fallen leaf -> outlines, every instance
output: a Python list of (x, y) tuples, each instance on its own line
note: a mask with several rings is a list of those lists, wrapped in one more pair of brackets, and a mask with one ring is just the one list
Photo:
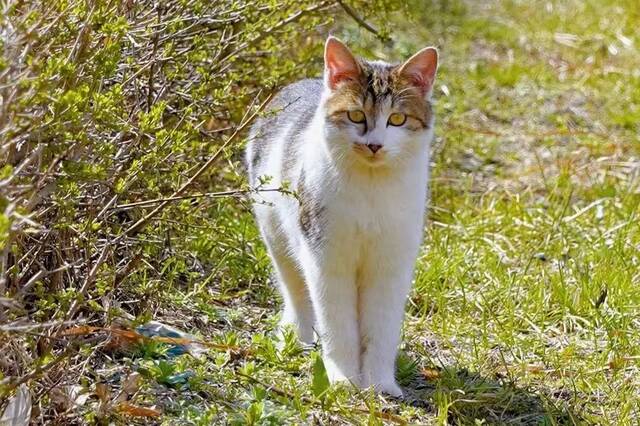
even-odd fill
[(124, 402), (137, 392), (140, 386), (141, 378), (142, 378), (141, 374), (137, 372), (132, 372), (125, 380), (121, 391), (115, 401), (118, 403)]
[(107, 385), (103, 383), (97, 383), (96, 386), (95, 393), (96, 395), (103, 404), (106, 404), (110, 399), (111, 394), (108, 385)]
[(72, 327), (61, 332), (61, 336), (80, 336), (92, 334), (98, 332), (106, 332), (111, 335), (111, 339), (104, 348), (107, 350), (126, 349), (130, 346), (142, 343), (147, 340), (151, 340), (178, 346), (185, 346), (185, 351), (196, 357), (200, 356), (206, 352), (207, 348), (230, 352), (231, 356), (235, 358), (243, 358), (252, 354), (250, 350), (231, 345), (207, 342), (188, 336), (183, 338), (176, 334), (181, 332), (157, 322), (150, 322), (155, 326), (164, 326), (167, 330), (162, 329), (162, 333), (176, 333), (174, 337), (170, 336), (154, 335), (158, 330), (153, 330), (141, 329), (143, 333), (137, 331), (114, 327), (108, 328), (102, 327), (82, 326)]
[(139, 406), (131, 404), (127, 402), (123, 402), (118, 405), (118, 411), (119, 411), (125, 414), (137, 417), (158, 417), (162, 415), (161, 411), (157, 409)]
[(91, 326), (77, 326), (65, 330), (60, 334), (63, 336), (82, 336), (92, 334), (98, 332), (106, 332), (110, 334), (111, 338), (105, 348), (109, 350), (119, 349), (123, 347), (127, 347), (133, 344), (138, 344), (146, 338), (136, 331), (118, 328), (93, 327)]
[(436, 369), (432, 368), (423, 368), (422, 371), (422, 375), (428, 380), (435, 380), (441, 377), (440, 371)]
[(84, 388), (78, 385), (71, 385), (73, 386), (55, 387), (48, 393), (54, 405), (63, 410), (68, 410), (76, 406), (82, 406), (90, 396), (90, 392), (83, 392)]
[(123, 387), (123, 391), (131, 395), (137, 392), (140, 385), (140, 381), (142, 377), (140, 373), (134, 372), (128, 376), (124, 383)]
[(136, 331), (123, 329), (112, 328), (110, 329), (106, 329), (107, 331), (116, 336), (123, 339), (138, 343), (142, 341), (145, 337), (140, 334)]
[(75, 336), (86, 335), (91, 334), (97, 331), (101, 331), (102, 329), (97, 327), (87, 326), (76, 326), (78, 327), (73, 327), (65, 330), (61, 332), (62, 337), (63, 336)]
[(138, 345), (144, 341), (145, 337), (135, 331), (131, 330), (120, 329), (114, 328), (104, 329), (111, 334), (111, 338), (105, 347), (105, 349), (110, 350), (118, 350), (123, 349), (125, 350), (132, 346)]

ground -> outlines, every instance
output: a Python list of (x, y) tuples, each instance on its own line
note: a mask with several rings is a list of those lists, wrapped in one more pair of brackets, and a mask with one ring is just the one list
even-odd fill
[[(399, 16), (392, 26), (393, 45), (382, 47), (366, 30), (350, 25), (340, 35), (359, 52), (385, 59), (405, 55), (426, 45), (438, 45), (442, 60), (434, 92), (437, 120), (433, 151), (431, 199), (424, 246), (417, 263), (414, 287), (408, 303), (397, 375), (407, 395), (399, 400), (349, 388), (326, 388), (317, 348), (301, 348), (291, 337), (279, 351), (273, 336), (281, 301), (271, 282), (269, 262), (246, 203), (228, 215), (238, 231), (237, 244), (224, 262), (234, 262), (235, 275), (222, 282), (203, 282), (191, 287), (169, 286), (155, 317), (213, 344), (200, 359), (185, 354), (160, 360), (148, 346), (146, 357), (117, 356), (95, 374), (108, 382), (112, 364), (121, 378), (136, 369), (146, 378), (138, 391), (137, 404), (157, 405), (163, 416), (138, 419), (173, 424), (237, 423), (242, 424), (378, 424), (633, 424), (640, 414), (640, 228), (640, 99), (639, 10), (635, 1), (447, 1), (420, 11), (410, 23)], [(190, 372), (190, 378), (172, 380), (181, 372)]]

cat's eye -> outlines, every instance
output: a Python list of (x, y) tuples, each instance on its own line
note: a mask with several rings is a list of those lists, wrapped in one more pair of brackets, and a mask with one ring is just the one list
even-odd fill
[(402, 126), (406, 121), (406, 115), (401, 113), (393, 113), (389, 116), (388, 123), (389, 124), (393, 126)]
[(365, 115), (363, 111), (357, 110), (353, 110), (355, 111), (348, 111), (347, 114), (349, 120), (353, 122), (358, 124), (366, 122), (365, 121)]

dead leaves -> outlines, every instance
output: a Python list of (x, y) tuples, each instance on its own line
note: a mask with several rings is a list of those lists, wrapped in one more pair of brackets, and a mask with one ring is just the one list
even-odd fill
[(61, 332), (61, 336), (77, 336), (86, 335), (92, 333), (92, 332), (100, 330), (100, 328), (98, 327), (84, 326), (76, 326), (78, 327), (73, 327), (65, 330)]
[(427, 380), (436, 380), (440, 378), (441, 374), (440, 370), (434, 368), (430, 368), (424, 367), (421, 371), (423, 377)]
[(144, 336), (132, 330), (127, 330), (119, 328), (92, 327), (87, 325), (81, 325), (83, 326), (69, 328), (60, 333), (61, 336), (84, 336), (100, 332), (107, 332), (111, 338), (107, 347), (118, 348), (140, 343), (144, 340)]
[(71, 386), (53, 387), (49, 393), (50, 400), (58, 410), (65, 412), (77, 407), (83, 406), (91, 395), (91, 392), (87, 391), (80, 385), (69, 385)]
[(129, 350), (134, 346), (150, 342), (155, 342), (164, 343), (177, 346), (184, 346), (189, 354), (196, 355), (201, 352), (202, 347), (219, 351), (230, 352), (234, 357), (243, 358), (250, 355), (251, 351), (235, 346), (208, 342), (193, 338), (184, 337), (148, 336), (143, 335), (134, 330), (112, 327), (77, 326), (62, 331), (60, 335), (69, 337), (93, 335), (99, 333), (107, 333), (109, 340), (106, 346), (106, 350), (118, 350), (116, 349)]
[[(134, 330), (116, 326), (106, 327), (89, 326), (85, 325), (68, 328), (60, 332), (59, 337), (77, 338), (87, 336), (92, 338), (104, 336), (105, 340), (104, 350), (111, 351), (124, 351), (128, 352), (147, 344), (161, 343), (171, 346), (168, 350), (162, 352), (163, 356), (171, 357), (186, 353), (196, 356), (204, 353), (209, 349), (227, 352), (233, 357), (239, 358), (249, 356), (250, 352), (236, 346), (206, 342), (195, 338), (174, 328), (155, 322), (151, 322)], [(132, 372), (122, 382), (122, 386), (118, 394), (114, 394), (107, 383), (97, 383), (93, 393), (98, 400), (97, 413), (99, 417), (105, 418), (115, 414), (138, 417), (153, 418), (162, 416), (162, 411), (154, 407), (147, 407), (133, 403), (134, 398), (141, 386), (143, 379), (140, 373)], [(60, 406), (69, 410), (74, 404), (71, 398), (67, 398), (61, 392), (57, 392), (56, 396)]]
[(161, 416), (162, 412), (157, 409), (144, 407), (131, 404), (127, 402), (119, 403), (116, 409), (120, 412), (127, 415), (138, 417), (157, 417)]
[(120, 394), (118, 395), (117, 400), (118, 402), (122, 402), (127, 400), (131, 397), (137, 392), (139, 388), (141, 383), (142, 377), (139, 372), (132, 372), (123, 383), (123, 387)]
[(163, 414), (159, 409), (137, 405), (130, 402), (130, 400), (139, 390), (142, 380), (141, 374), (133, 372), (124, 380), (122, 388), (119, 394), (113, 399), (112, 393), (108, 385), (104, 383), (97, 383), (95, 387), (95, 394), (100, 402), (98, 413), (100, 417), (105, 417), (113, 413), (117, 413), (137, 417), (159, 417)]

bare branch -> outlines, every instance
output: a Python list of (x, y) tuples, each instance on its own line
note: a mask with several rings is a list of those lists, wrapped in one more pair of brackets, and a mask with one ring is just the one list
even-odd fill
[(370, 32), (376, 36), (380, 40), (386, 43), (392, 44), (393, 42), (392, 38), (379, 32), (379, 31), (357, 14), (357, 13), (351, 6), (347, 4), (342, 0), (335, 0), (353, 20), (359, 25), (366, 30)]

